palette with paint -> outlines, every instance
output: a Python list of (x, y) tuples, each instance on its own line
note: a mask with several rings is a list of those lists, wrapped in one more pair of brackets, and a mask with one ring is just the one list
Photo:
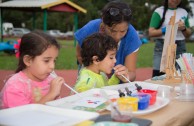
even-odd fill
[[(157, 97), (156, 93), (159, 86), (162, 86), (158, 84), (154, 84), (145, 82), (141, 82), (135, 81), (137, 82), (133, 82), (117, 85), (103, 87), (103, 89), (117, 91), (121, 94), (122, 93), (124, 97), (128, 97), (128, 93), (129, 94), (132, 96), (138, 95), (137, 96), (138, 98), (141, 93), (145, 94), (149, 94), (151, 96), (155, 95), (153, 96), (155, 97), (151, 97), (149, 102), (150, 102), (148, 107), (148, 103), (147, 100), (148, 98), (146, 96), (144, 97), (145, 99), (141, 101), (142, 100), (138, 100), (141, 102), (138, 102), (138, 111), (133, 111), (133, 114), (136, 115), (142, 115), (146, 114), (159, 110), (161, 108), (162, 108), (168, 104), (169, 104), (170, 101), (171, 100), (160, 97)], [(138, 86), (142, 88), (138, 91)], [(108, 105), (107, 110), (110, 110), (110, 106), (109, 107)], [(173, 88), (169, 86), (167, 86), (165, 87), (171, 88)], [(140, 105), (142, 106), (139, 107), (139, 105)], [(143, 101), (145, 100), (146, 102)], [(142, 97), (141, 95), (141, 99)]]
[[(119, 99), (119, 93), (118, 91), (119, 89), (126, 94), (126, 92), (125, 88), (127, 87), (132, 93), (133, 94), (137, 93), (137, 88), (135, 85), (136, 83), (144, 89), (157, 90), (158, 86), (160, 86), (161, 85), (142, 82), (132, 82), (130, 83), (123, 84), (117, 85), (109, 86), (101, 88), (92, 89), (81, 93), (66, 97), (53, 101), (48, 102), (45, 104), (52, 106), (63, 108), (69, 108), (73, 109), (91, 111), (95, 111), (99, 112), (103, 110), (110, 110), (108, 102), (106, 97), (102, 96), (101, 91), (102, 90), (104, 90), (108, 96), (109, 99), (113, 102), (117, 100), (118, 97)], [(143, 110), (134, 111), (133, 114), (136, 115), (141, 115), (150, 113), (155, 111), (167, 105), (170, 101), (167, 99), (157, 97), (156, 103), (154, 105), (150, 105)], [(170, 85), (169, 88), (171, 88)]]

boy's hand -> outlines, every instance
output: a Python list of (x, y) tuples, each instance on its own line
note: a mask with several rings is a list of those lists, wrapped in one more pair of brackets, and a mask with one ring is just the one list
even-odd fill
[(128, 82), (126, 79), (121, 76), (122, 75), (129, 79), (129, 73), (127, 67), (124, 66), (120, 64), (114, 67), (115, 73), (114, 73), (120, 80), (124, 82)]

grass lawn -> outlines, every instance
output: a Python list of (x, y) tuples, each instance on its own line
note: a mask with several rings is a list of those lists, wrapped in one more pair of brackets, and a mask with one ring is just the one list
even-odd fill
[[(144, 44), (140, 47), (138, 55), (137, 66), (137, 68), (148, 67), (152, 67), (153, 61), (153, 55), (154, 47), (155, 43), (153, 42), (149, 42), (148, 44)], [(187, 51), (188, 53), (192, 53), (194, 56), (194, 42), (190, 43), (192, 42), (187, 42), (186, 45)]]
[[(72, 40), (64, 40), (66, 41), (59, 40), (60, 43), (62, 47), (59, 54), (56, 64), (56, 69), (77, 69), (77, 66), (75, 52), (76, 49), (74, 45), (74, 41)], [(154, 44), (155, 43), (151, 42), (150, 43), (142, 45), (139, 51), (137, 65), (138, 68), (147, 67), (152, 67), (153, 52)], [(15, 55), (9, 55), (3, 52), (0, 52), (0, 69), (9, 70), (15, 70), (17, 66), (17, 58), (15, 58)], [(188, 52), (194, 54), (194, 43), (188, 43), (186, 44)]]
[[(66, 41), (68, 40), (63, 41), (61, 40), (57, 40), (60, 42), (61, 46), (60, 52), (56, 63), (56, 69), (77, 69), (77, 67), (75, 51), (74, 41), (72, 40)], [(6, 53), (2, 52), (0, 52), (0, 69), (9, 70), (15, 70), (17, 66), (17, 61), (18, 59), (14, 56), (16, 55), (10, 55)]]

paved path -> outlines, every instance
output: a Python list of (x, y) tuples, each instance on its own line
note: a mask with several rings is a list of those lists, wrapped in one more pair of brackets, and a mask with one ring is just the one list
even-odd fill
[[(74, 86), (75, 82), (76, 82), (77, 74), (77, 70), (56, 70), (55, 73), (56, 71), (57, 75), (64, 77), (65, 80), (67, 84), (71, 85), (69, 86)], [(136, 80), (137, 81), (143, 81), (147, 79), (151, 78), (152, 72), (152, 68), (138, 68), (136, 72), (137, 75)], [(4, 84), (4, 81), (7, 79), (5, 78), (9, 78), (10, 75), (14, 73), (14, 71), (6, 70), (0, 70), (0, 90), (1, 90)], [(63, 87), (62, 92), (63, 93), (60, 95), (65, 96), (69, 95), (70, 91), (70, 90), (65, 87)]]

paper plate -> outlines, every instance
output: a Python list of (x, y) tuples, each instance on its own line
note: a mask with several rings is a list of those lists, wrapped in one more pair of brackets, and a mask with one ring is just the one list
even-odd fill
[(82, 111), (76, 110), (66, 109), (62, 109), (54, 107), (38, 104), (28, 104), (30, 105), (26, 105), (18, 107), (8, 109), (0, 110), (0, 125), (19, 126), (65, 126), (74, 125), (83, 121), (92, 119), (96, 119), (99, 115), (99, 113)]
[[(150, 105), (147, 109), (143, 110), (133, 111), (133, 115), (143, 115), (151, 113), (156, 111), (164, 107), (169, 104), (170, 100), (165, 98), (157, 97), (156, 103), (154, 105)], [(107, 106), (107, 110), (109, 110), (110, 112), (111, 107), (109, 106), (111, 105)]]

